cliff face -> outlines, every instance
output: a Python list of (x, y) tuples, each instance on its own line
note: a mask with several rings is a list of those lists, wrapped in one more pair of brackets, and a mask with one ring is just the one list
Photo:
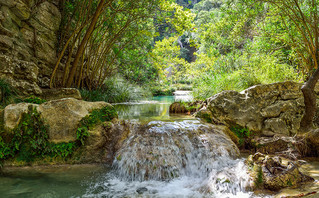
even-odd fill
[(57, 52), (58, 33), (61, 20), (61, 14), (59, 10), (59, 0), (0, 0), (0, 78), (8, 79), (9, 82), (23, 94), (31, 94), (40, 95), (42, 92), (40, 87), (47, 87), (49, 83), (49, 79), (57, 58)]

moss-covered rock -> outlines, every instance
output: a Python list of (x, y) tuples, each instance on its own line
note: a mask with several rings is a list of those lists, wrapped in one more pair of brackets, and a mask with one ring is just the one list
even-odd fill
[(186, 113), (187, 111), (185, 104), (183, 104), (179, 102), (174, 102), (174, 103), (170, 105), (169, 110), (170, 113)]
[[(4, 132), (4, 127), (0, 127), (0, 165), (4, 160), (4, 165), (15, 166), (21, 166), (33, 164), (40, 165), (46, 164), (77, 163), (84, 163), (106, 162), (112, 155), (117, 144), (123, 141), (129, 132), (123, 127), (124, 123), (118, 121), (110, 122), (117, 117), (117, 113), (111, 105), (103, 103), (84, 103), (78, 102), (82, 106), (79, 111), (76, 105), (72, 105), (75, 99), (65, 99), (67, 100), (54, 101), (55, 105), (51, 103), (47, 104), (43, 104), (42, 109), (40, 109), (41, 105), (35, 105), (27, 103), (21, 103), (18, 105), (13, 105), (12, 108), (19, 106), (17, 113), (9, 108), (7, 109), (8, 118), (13, 117), (12, 125), (17, 124), (11, 129), (7, 128)], [(52, 115), (59, 116), (65, 119), (64, 127), (70, 129), (69, 123), (76, 124), (74, 129), (72, 139), (59, 138), (58, 141), (49, 137), (52, 135), (52, 127), (58, 133), (54, 120), (58, 120), (53, 117), (52, 120), (46, 121), (44, 113), (55, 111), (59, 112)], [(66, 116), (71, 117), (78, 112), (78, 116), (82, 115), (85, 109), (88, 112), (78, 122), (72, 123), (72, 118), (67, 121)], [(4, 120), (6, 124), (8, 125), (8, 120)], [(9, 116), (13, 112), (15, 116)], [(65, 107), (63, 112), (61, 108)]]
[(200, 105), (200, 101), (194, 101), (196, 102), (191, 102), (187, 103), (183, 102), (175, 102), (170, 105), (169, 109), (169, 113), (188, 113), (188, 114), (196, 112), (196, 111), (199, 107)]
[(80, 122), (82, 118), (88, 115), (95, 109), (101, 109), (106, 107), (113, 110), (113, 106), (105, 102), (88, 102), (71, 98), (67, 98), (65, 99), (55, 100), (44, 103), (39, 105), (27, 103), (23, 103), (8, 105), (4, 110), (4, 125), (6, 129), (12, 130), (17, 127), (20, 121), (22, 114), (25, 113), (30, 105), (37, 107), (37, 111), (41, 114), (41, 117), (44, 121), (45, 125), (49, 125), (49, 129), (48, 133), (50, 141), (58, 143), (59, 142), (64, 142), (75, 141), (77, 138), (76, 132)]

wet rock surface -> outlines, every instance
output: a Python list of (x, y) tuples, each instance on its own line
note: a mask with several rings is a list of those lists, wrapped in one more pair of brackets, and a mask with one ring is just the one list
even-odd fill
[(253, 143), (256, 147), (256, 151), (261, 153), (268, 154), (276, 155), (280, 156), (294, 160), (296, 160), (307, 155), (308, 154), (304, 152), (307, 152), (308, 146), (307, 142), (302, 138), (300, 136), (292, 137), (282, 136), (276, 135), (272, 137), (255, 137), (252, 141)]
[(252, 187), (256, 189), (256, 188), (263, 189), (267, 189), (273, 191), (277, 191), (284, 188), (289, 187), (295, 187), (299, 186), (308, 182), (313, 182), (314, 180), (312, 177), (305, 175), (299, 171), (298, 164), (292, 161), (283, 162), (283, 159), (277, 156), (265, 155), (261, 153), (256, 153), (255, 155), (250, 155), (246, 161), (246, 163), (249, 168), (251, 177), (252, 177), (253, 181)]

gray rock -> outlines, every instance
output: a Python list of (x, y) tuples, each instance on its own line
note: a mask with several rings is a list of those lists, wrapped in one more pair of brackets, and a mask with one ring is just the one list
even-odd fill
[(26, 95), (31, 94), (38, 95), (42, 93), (41, 89), (40, 88), (37, 84), (37, 78), (39, 71), (38, 72), (38, 67), (32, 62), (23, 61), (15, 59), (9, 56), (4, 55), (0, 55), (0, 78), (4, 78), (8, 80), (14, 88), (15, 88), (19, 90), (21, 94), (25, 94)]
[(35, 107), (38, 107), (38, 105), (34, 104), (24, 103), (20, 103), (18, 104), (12, 104), (7, 106), (4, 110), (4, 127), (9, 131), (13, 130), (16, 126), (17, 127), (22, 117), (22, 114), (28, 112), (28, 107), (31, 105)]
[[(12, 82), (11, 84), (20, 90), (22, 95), (41, 94), (41, 89), (38, 87), (48, 87), (48, 82), (57, 58), (56, 50), (58, 41), (57, 36), (59, 30), (61, 19), (61, 14), (58, 8), (60, 1), (58, 0), (45, 0), (36, 5), (34, 0), (0, 0), (0, 54), (5, 55), (8, 61), (3, 61), (3, 57), (0, 57), (0, 76), (5, 78)], [(4, 66), (10, 66), (6, 69), (3, 69)], [(27, 70), (28, 73), (22, 74)], [(35, 71), (35, 73), (30, 73), (31, 71)], [(26, 68), (23, 65), (31, 69)]]
[[(214, 123), (224, 124), (230, 127), (236, 125), (249, 128), (251, 131), (260, 132), (266, 131), (277, 134), (291, 135), (296, 134), (300, 126), (300, 122), (304, 112), (303, 96), (300, 89), (302, 84), (288, 81), (286, 82), (275, 83), (266, 85), (260, 85), (254, 86), (239, 93), (235, 91), (227, 91), (217, 94), (206, 100), (206, 107), (205, 107), (197, 113), (197, 117), (199, 117), (210, 120)], [(318, 93), (319, 88), (317, 85), (316, 92)]]
[(149, 190), (145, 187), (140, 187), (142, 188), (139, 188), (135, 191), (139, 194), (143, 194), (143, 193), (148, 191)]
[(99, 109), (105, 106), (109, 106), (109, 104), (105, 102), (88, 102), (71, 98), (67, 98), (65, 99), (55, 100), (44, 103), (39, 106), (38, 110), (41, 114), (41, 116), (49, 127), (49, 137), (50, 141), (55, 142), (61, 142), (76, 141), (76, 130), (78, 126), (80, 120), (87, 115), (94, 109)]

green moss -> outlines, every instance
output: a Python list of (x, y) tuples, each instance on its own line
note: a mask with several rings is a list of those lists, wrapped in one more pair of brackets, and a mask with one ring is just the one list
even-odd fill
[(294, 185), (292, 184), (291, 180), (288, 180), (287, 182), (287, 186), (291, 187), (292, 186)]
[(46, 102), (46, 100), (44, 99), (42, 99), (38, 97), (32, 95), (28, 97), (24, 99), (23, 98), (21, 102), (31, 103), (36, 104), (41, 104)]
[(263, 175), (262, 170), (259, 166), (259, 168), (257, 172), (256, 185), (258, 187), (262, 186), (263, 182)]
[(239, 126), (234, 126), (229, 129), (239, 138), (239, 145), (242, 146), (244, 145), (246, 139), (252, 138), (251, 137), (252, 133), (248, 128), (244, 128)]
[(98, 109), (93, 110), (90, 114), (86, 116), (81, 120), (78, 128), (76, 132), (77, 136), (77, 140), (81, 142), (82, 145), (84, 145), (84, 143), (85, 139), (89, 136), (89, 132), (88, 131), (94, 128), (97, 124), (102, 123), (107, 121), (111, 121), (113, 118), (117, 118), (118, 116), (116, 111), (114, 107), (112, 106), (105, 106), (104, 108)]

